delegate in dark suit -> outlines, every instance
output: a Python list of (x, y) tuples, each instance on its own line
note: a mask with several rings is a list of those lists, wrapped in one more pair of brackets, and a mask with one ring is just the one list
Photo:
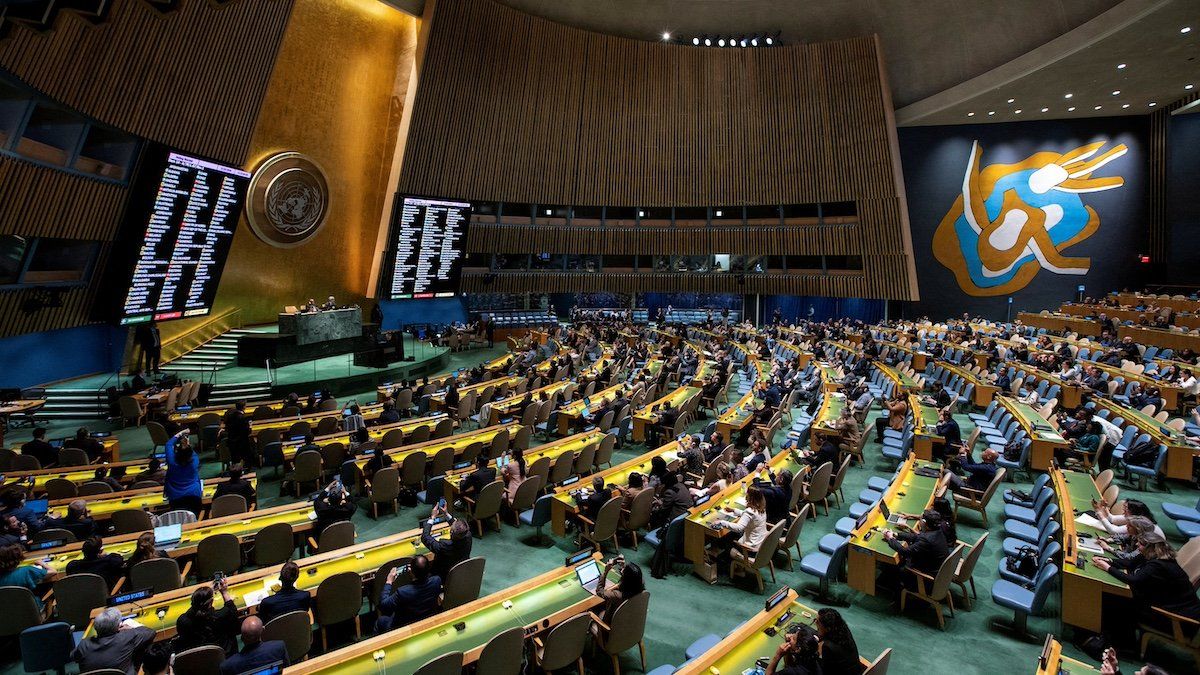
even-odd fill
[(239, 675), (280, 661), (284, 666), (290, 665), (285, 643), (280, 640), (272, 640), (246, 646), (240, 651), (228, 657), (221, 663), (219, 671), (221, 675)]

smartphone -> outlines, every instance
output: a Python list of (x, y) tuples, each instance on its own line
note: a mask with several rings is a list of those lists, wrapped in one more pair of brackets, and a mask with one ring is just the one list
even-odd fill
[(439, 499), (437, 503), (437, 507), (444, 510), (446, 508), (447, 504), (446, 500), (444, 497)]
[(219, 583), (225, 580), (226, 576), (223, 571), (216, 571), (214, 574), (214, 582)]

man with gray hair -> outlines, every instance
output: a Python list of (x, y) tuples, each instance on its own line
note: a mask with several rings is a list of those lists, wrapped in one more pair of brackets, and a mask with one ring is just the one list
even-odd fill
[[(71, 654), (72, 658), (79, 666), (80, 672), (85, 672), (103, 669), (116, 669), (131, 675), (135, 675), (145, 649), (153, 642), (156, 634), (154, 630), (143, 626), (122, 625), (122, 616), (116, 608), (105, 608), (93, 621), (94, 634), (80, 642)], [(85, 628), (81, 626), (72, 628), (79, 629)]]

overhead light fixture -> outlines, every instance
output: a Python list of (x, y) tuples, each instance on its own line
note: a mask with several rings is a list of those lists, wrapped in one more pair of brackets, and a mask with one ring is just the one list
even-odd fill
[(1047, 107), (1043, 107), (1041, 110), (1041, 112), (1045, 113), (1049, 111), (1049, 108)]
[(550, 209), (545, 209), (545, 215), (547, 215), (548, 216), (552, 214), (552, 210)]
[(706, 37), (704, 40), (704, 45), (707, 46), (711, 46), (712, 42), (711, 43), (711, 39)]
[(717, 210), (716, 209), (715, 214), (717, 217), (721, 217), (723, 216), (723, 212), (721, 210)]
[(1112, 95), (1115, 96), (1120, 95), (1121, 91), (1122, 90), (1114, 90), (1113, 92), (1112, 90)]
[(692, 42), (693, 46), (698, 46), (700, 43), (700, 39), (697, 37), (693, 37)]
[(1067, 112), (1072, 112), (1076, 110), (1077, 109), (1073, 106), (1072, 106), (1067, 109), (1069, 111)]
[(645, 216), (645, 215), (644, 211), (640, 210), (638, 212), (638, 217), (640, 218)]
[(1099, 110), (1103, 107), (1100, 105), (1096, 105), (1094, 108), (1094, 110)]
[(1130, 106), (1130, 104), (1126, 103), (1128, 104), (1123, 104), (1122, 107), (1124, 109), (1128, 109)]
[(1074, 96), (1073, 95), (1072, 93), (1068, 93), (1063, 97), (1066, 99), (1070, 99)]
[(994, 116), (995, 115), (995, 111), (988, 111), (988, 113), (986, 113), (990, 116)]
[(671, 36), (670, 32), (665, 31), (661, 34), (662, 40), (667, 41), (671, 40)]
[(743, 48), (747, 47), (747, 40), (744, 38), (740, 40), (740, 47), (744, 47)]
[(1014, 109), (1014, 114), (1020, 114), (1022, 113), (1022, 109), (1016, 109), (1015, 111)]
[(773, 38), (769, 36), (765, 38), (765, 41), (767, 45), (772, 45), (773, 43)]
[(1193, 89), (1194, 85), (1192, 84), (1186, 84), (1184, 88), (1185, 90), (1189, 90)]
[(1127, 64), (1123, 63), (1121, 63), (1117, 65), (1117, 69), (1120, 70), (1127, 68)]
[(1190, 26), (1186, 26), (1180, 29), (1180, 34), (1186, 34), (1190, 32), (1191, 31), (1191, 27)]
[(750, 42), (752, 47), (757, 47), (758, 45), (758, 41), (757, 37), (753, 38), (752, 38)]
[(971, 117), (975, 116), (975, 112), (968, 112), (966, 116)]
[(1009, 98), (1008, 100), (1007, 98), (1007, 103), (1011, 104), (1011, 103), (1015, 102), (1015, 98)]

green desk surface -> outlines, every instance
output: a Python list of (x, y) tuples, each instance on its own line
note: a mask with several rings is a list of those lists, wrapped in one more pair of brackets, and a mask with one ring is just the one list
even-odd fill
[[(711, 530), (717, 522), (735, 522), (746, 507), (746, 491), (757, 476), (764, 481), (769, 481), (769, 476), (765, 474), (760, 475), (757, 471), (732, 484), (707, 502), (692, 509), (686, 519), (696, 523), (701, 523)], [(794, 477), (807, 465), (800, 461), (796, 451), (778, 452), (769, 461), (770, 470), (777, 473), (784, 469), (791, 471)]]
[[(405, 457), (414, 452), (421, 451), (426, 453), (428, 460), (438, 451), (446, 447), (456, 447), (456, 454), (474, 442), (479, 442), (486, 446), (491, 443), (492, 439), (500, 433), (508, 433), (510, 437), (522, 427), (518, 422), (510, 422), (506, 424), (490, 426), (442, 438), (415, 444), (399, 446), (386, 451), (396, 464), (402, 464)], [(370, 456), (363, 456), (355, 459), (356, 464), (361, 468), (369, 461)]]
[[(1073, 518), (1081, 513), (1092, 509), (1091, 503), (1093, 499), (1099, 501), (1101, 496), (1090, 474), (1074, 471), (1064, 470), (1061, 471), (1067, 490), (1072, 513), (1068, 514), (1064, 513), (1060, 516)], [(1087, 561), (1083, 569), (1068, 563), (1064, 565), (1065, 572), (1121, 588), (1127, 588), (1126, 584), (1092, 564), (1091, 560), (1093, 553), (1078, 548), (1076, 557)], [(1088, 538), (1094, 541), (1096, 537), (1107, 537), (1109, 533), (1101, 528), (1093, 528), (1075, 522), (1076, 535), (1092, 535)], [(1060, 496), (1060, 508), (1063, 502)]]
[[(1065, 440), (1035, 408), (1012, 397), (1000, 396), (1000, 400), (1011, 412), (1023, 421), (1027, 432), (1036, 440), (1058, 443), (1065, 443)], [(1048, 427), (1040, 430), (1035, 430), (1036, 426)]]
[(651, 408), (655, 406), (661, 406), (666, 403), (670, 403), (672, 408), (679, 408), (685, 401), (698, 394), (701, 390), (700, 388), (691, 386), (687, 386), (677, 388), (667, 394), (652, 402), (647, 404), (640, 410), (636, 414), (637, 417), (652, 421), (656, 421), (658, 417), (657, 413), (650, 413)]
[[(787, 627), (794, 623), (802, 623), (814, 628), (817, 615), (817, 611), (798, 602), (792, 602), (785, 610), (778, 612), (762, 612), (748, 621), (757, 624), (754, 631), (741, 640), (738, 644), (715, 660), (710, 667), (709, 674), (714, 667), (719, 675), (741, 675), (747, 670), (755, 668), (756, 661), (761, 658), (765, 658), (769, 661), (784, 641)], [(777, 627), (774, 635), (769, 635), (764, 631), (771, 626)]]
[[(941, 463), (914, 460), (901, 473), (885, 495), (885, 502), (892, 513), (904, 513), (919, 515), (932, 503), (934, 493), (939, 479), (915, 474), (911, 470), (921, 467), (941, 468)], [(869, 550), (883, 557), (895, 557), (897, 552), (884, 541), (882, 534), (883, 530), (901, 531), (898, 527), (886, 523), (880, 509), (876, 507), (869, 516), (861, 531), (857, 530), (852, 534), (850, 544), (856, 547)], [(864, 537), (867, 531), (875, 531), (869, 540)]]
[[(350, 571), (363, 576), (372, 575), (387, 562), (428, 552), (420, 542), (420, 530), (414, 530), (384, 538), (366, 542), (323, 555), (298, 559), (300, 574), (295, 587), (313, 593), (323, 580), (337, 573)], [(156, 596), (140, 603), (119, 606), (123, 614), (134, 614), (134, 621), (159, 632), (173, 631), (177, 620), (190, 607), (190, 594), (199, 586), (193, 586)], [(239, 609), (257, 605), (264, 593), (278, 579), (279, 565), (229, 577), (229, 593)], [(447, 530), (444, 526), (440, 533), (446, 534)]]
[(908, 391), (920, 391), (921, 387), (913, 377), (907, 373), (893, 368), (885, 364), (876, 362), (875, 367), (902, 389)]
[[(181, 539), (174, 549), (194, 549), (204, 538), (217, 534), (226, 533), (233, 534), (243, 541), (249, 541), (263, 528), (278, 523), (285, 523), (295, 528), (307, 525), (316, 516), (309, 503), (299, 503), (207, 521), (201, 521), (183, 526)], [(44, 560), (48, 554), (51, 558), (49, 564), (63, 572), (67, 564), (82, 557), (81, 546), (75, 544), (49, 550), (27, 553), (25, 558), (27, 565), (36, 560)], [(134, 551), (139, 533), (105, 538), (104, 554), (116, 553), (127, 559)]]
[(814, 419), (813, 426), (825, 429), (829, 429), (831, 424), (841, 416), (842, 411), (846, 404), (846, 395), (839, 392), (825, 392), (822, 404), (817, 415)]
[(1150, 434), (1160, 443), (1181, 446), (1186, 445), (1186, 433), (1172, 429), (1152, 416), (1109, 400), (1097, 398), (1097, 405), (1108, 409), (1115, 415), (1123, 417), (1127, 422), (1132, 422), (1142, 430)]
[(734, 428), (739, 429), (743, 428), (749, 418), (753, 417), (756, 410), (765, 401), (755, 396), (755, 390), (751, 389), (729, 408), (718, 417), (718, 422), (727, 424)]
[[(403, 636), (379, 649), (345, 657), (329, 667), (316, 672), (334, 672), (344, 675), (378, 675), (382, 673), (413, 673), (426, 662), (443, 654), (454, 652), (466, 653), (483, 646), (492, 638), (503, 631), (536, 623), (593, 596), (578, 583), (574, 568), (563, 568), (560, 574), (545, 583), (485, 605), (477, 609), (464, 619), (457, 619), (456, 615), (411, 634), (399, 631)], [(466, 625), (462, 631), (456, 630), (453, 625), (460, 620)], [(375, 662), (375, 655), (379, 650), (384, 653), (382, 662)], [(509, 609), (503, 606), (504, 599), (513, 604)]]
[[(95, 480), (95, 471), (99, 465), (91, 465), (82, 467), (68, 467), (19, 472), (8, 472), (4, 474), (4, 485), (12, 485), (19, 482), (37, 489), (43, 488), (48, 481), (57, 478), (65, 479), (77, 484), (81, 484)], [(106, 466), (110, 469), (117, 467), (124, 467), (126, 471), (125, 481), (130, 482), (136, 480), (136, 475), (147, 469), (150, 459), (146, 459), (111, 463)], [(32, 477), (32, 484), (28, 481)]]
[(909, 396), (909, 404), (915, 419), (918, 423), (918, 431), (922, 431), (928, 434), (933, 432), (939, 421), (938, 409), (933, 405), (926, 405), (921, 403), (919, 395), (914, 394)]

